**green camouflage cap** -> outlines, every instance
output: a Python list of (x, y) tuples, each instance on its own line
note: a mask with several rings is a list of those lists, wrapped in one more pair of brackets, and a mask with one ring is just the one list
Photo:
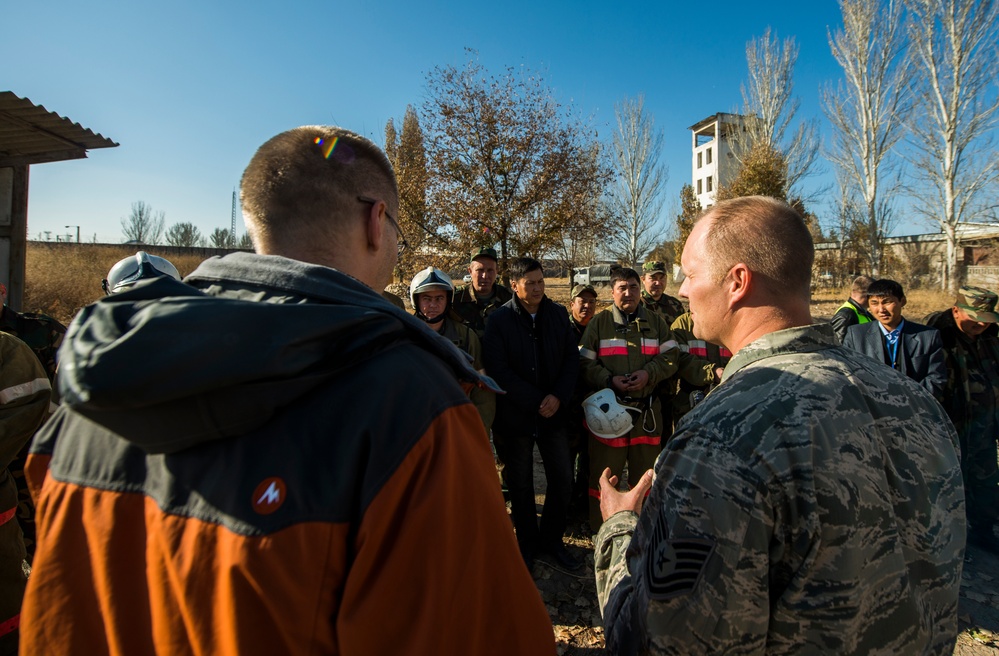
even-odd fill
[(575, 285), (571, 291), (570, 300), (580, 296), (585, 292), (593, 294), (594, 298), (599, 297), (593, 286), (589, 285)]
[(664, 262), (660, 261), (648, 261), (643, 264), (642, 269), (644, 273), (653, 273), (657, 272), (666, 273), (666, 267)]
[(483, 247), (471, 252), (470, 263), (478, 257), (487, 257), (492, 259), (498, 262), (497, 254), (495, 249), (488, 247)]
[(996, 294), (985, 289), (977, 287), (965, 286), (960, 288), (954, 305), (966, 312), (970, 318), (976, 321), (986, 323), (999, 323), (999, 315), (995, 311), (998, 298)]

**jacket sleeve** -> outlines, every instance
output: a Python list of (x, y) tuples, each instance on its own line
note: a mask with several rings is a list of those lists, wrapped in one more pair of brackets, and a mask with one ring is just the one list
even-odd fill
[(652, 334), (658, 336), (659, 348), (659, 354), (647, 361), (642, 368), (649, 373), (649, 382), (646, 389), (651, 391), (658, 385), (678, 372), (680, 364), (681, 349), (665, 320), (655, 313), (647, 312), (647, 320), (654, 329)]
[(846, 336), (847, 331), (851, 324), (851, 318), (855, 316), (853, 312), (848, 308), (840, 308), (833, 316), (830, 321), (835, 335), (838, 342), (842, 344)]
[(579, 344), (579, 355), (581, 375), (587, 389), (595, 391), (608, 387), (607, 381), (613, 374), (597, 357), (599, 346), (598, 315), (591, 320), (585, 329)]
[(928, 361), (928, 368), (927, 373), (921, 383), (938, 401), (942, 401), (948, 375), (946, 361), (941, 334), (938, 329), (930, 329), (926, 334), (924, 341), (928, 346), (925, 356)]
[[(717, 445), (708, 430), (695, 426), (673, 437), (657, 463), (655, 483), (639, 518), (628, 512), (617, 513), (602, 525), (595, 540), (595, 569), (598, 597), (604, 620), (609, 653), (682, 653), (686, 654), (757, 653), (765, 652), (769, 620), (769, 551), (774, 534), (773, 514), (760, 491), (764, 486), (738, 457)], [(697, 440), (689, 440), (691, 431), (705, 431)]]
[(561, 368), (552, 392), (559, 400), (561, 405), (567, 405), (573, 396), (575, 389), (580, 367), (580, 357), (575, 335), (565, 310), (556, 304), (553, 309), (558, 311), (558, 321), (552, 322), (561, 334), (559, 344), (561, 351)]
[(715, 379), (714, 373), (715, 365), (708, 361), (696, 357), (684, 351), (680, 351), (678, 358), (678, 375), (692, 385), (698, 386), (707, 385), (713, 383)]
[(488, 443), (477, 414), (470, 404), (461, 404), (438, 415), (369, 503), (346, 555), (352, 561), (335, 621), (340, 655), (399, 653), (399, 637), (405, 635), (405, 653), (419, 654), (495, 653), (500, 654), (555, 654), (555, 644), (549, 616), (521, 556), (507, 518)]
[(7, 467), (21, 449), (31, 438), (48, 413), (51, 396), (51, 385), (41, 364), (33, 351), (20, 339), (5, 333), (0, 333), (0, 469)]
[(494, 379), (506, 393), (504, 403), (511, 403), (527, 412), (537, 413), (542, 401), (546, 395), (537, 386), (521, 377), (514, 369), (510, 359), (518, 354), (511, 353), (517, 336), (513, 333), (520, 328), (514, 324), (512, 311), (502, 308), (493, 314), (488, 322), (483, 339), (483, 358), (488, 375)]

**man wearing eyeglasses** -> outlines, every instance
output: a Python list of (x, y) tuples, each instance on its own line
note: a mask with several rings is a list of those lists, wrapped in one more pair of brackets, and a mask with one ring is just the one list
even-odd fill
[(382, 150), (361, 136), (336, 127), (308, 126), (281, 133), (258, 148), (241, 181), (242, 206), (256, 254), (238, 253), (208, 260), (182, 282), (163, 277), (137, 283), (128, 293), (109, 296), (79, 313), (59, 372), (65, 402), (34, 443), (28, 475), (40, 509), (40, 544), (22, 613), (22, 654), (160, 653), (261, 654), (456, 654), (479, 653), (555, 654), (551, 622), (518, 551), (493, 474), (493, 465), (483, 425), (460, 383), (496, 387), (471, 367), (455, 346), (380, 297), (404, 244), (397, 222), (398, 194), (394, 173)]

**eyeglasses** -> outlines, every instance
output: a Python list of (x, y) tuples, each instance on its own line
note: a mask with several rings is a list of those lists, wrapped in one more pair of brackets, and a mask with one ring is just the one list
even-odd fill
[[(397, 222), (386, 209), (384, 213), (397, 232), (398, 238), (397, 249), (400, 256), (408, 247), (408, 243), (404, 237), (400, 227)], [(381, 201), (364, 196), (357, 196), (357, 201), (364, 203), (374, 205)]]

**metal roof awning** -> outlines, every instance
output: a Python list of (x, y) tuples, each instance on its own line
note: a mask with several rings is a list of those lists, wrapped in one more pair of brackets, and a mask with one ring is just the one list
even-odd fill
[(119, 144), (76, 123), (14, 94), (10, 91), (0, 91), (0, 167), (10, 167), (85, 158), (88, 149), (115, 147)]

